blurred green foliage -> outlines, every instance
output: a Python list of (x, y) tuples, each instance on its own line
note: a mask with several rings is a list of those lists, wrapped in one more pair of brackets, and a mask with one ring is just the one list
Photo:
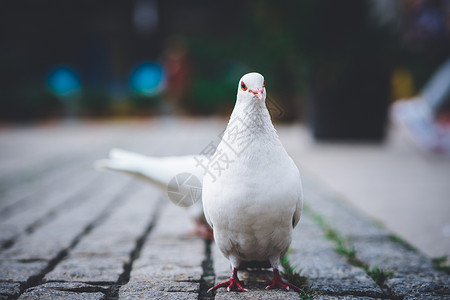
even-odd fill
[(129, 105), (130, 104), (131, 105), (135, 114), (140, 115), (145, 115), (152, 114), (152, 112), (158, 111), (163, 101), (162, 102), (161, 96), (156, 95), (154, 96), (150, 96), (139, 94), (132, 94), (128, 96)]
[(0, 102), (0, 118), (4, 120), (21, 120), (25, 121), (40, 118), (54, 117), (55, 116), (60, 115), (62, 107), (62, 103), (56, 96), (46, 89), (45, 85), (39, 85), (34, 84), (30, 85), (25, 85), (20, 88), (13, 89), (5, 91), (2, 97), (3, 98)]
[(108, 115), (110, 106), (112, 104), (113, 100), (112, 96), (103, 89), (101, 87), (96, 89), (85, 89), (82, 94), (80, 98), (80, 108), (82, 112), (87, 115), (99, 116), (103, 116)]
[[(287, 113), (302, 113), (292, 106), (292, 102), (299, 102), (302, 95), (308, 92), (311, 72), (324, 61), (341, 61), (345, 59), (391, 51), (395, 46), (394, 40), (388, 29), (374, 26), (369, 19), (367, 1), (345, 1), (346, 5), (338, 1), (322, 1), (306, 0), (302, 1), (275, 0), (249, 1), (240, 3), (233, 18), (228, 21), (238, 23), (227, 35), (210, 31), (182, 32), (188, 39), (190, 49), (194, 57), (196, 69), (195, 89), (192, 96), (194, 103), (208, 112), (214, 111), (216, 107), (230, 106), (234, 105), (236, 91), (239, 78), (248, 71), (256, 71), (263, 74), (266, 79), (268, 92)], [(358, 17), (346, 20), (345, 13)]]
[[(158, 1), (160, 20), (157, 31), (147, 36), (138, 35), (130, 18), (133, 13), (133, 3), (101, 0), (94, 4), (88, 1), (78, 1), (74, 10), (44, 2), (25, 1), (32, 8), (27, 10), (18, 4), (11, 4), (12, 12), (3, 11), (3, 25), (11, 29), (0, 50), (0, 69), (4, 94), (0, 103), (0, 117), (10, 119), (39, 117), (62, 111), (63, 102), (47, 91), (44, 86), (45, 74), (54, 64), (67, 62), (80, 70), (82, 89), (78, 104), (80, 113), (94, 116), (109, 114), (117, 103), (128, 99), (127, 104), (135, 108), (127, 111), (134, 112), (159, 110), (165, 94), (150, 98), (132, 93), (127, 84), (130, 68), (138, 62), (164, 60), (164, 41), (172, 36), (180, 36), (185, 40), (191, 62), (190, 84), (178, 105), (188, 111), (205, 114), (229, 111), (234, 104), (239, 77), (253, 70), (264, 75), (267, 83), (268, 94), (285, 112), (284, 117), (291, 120), (300, 117), (301, 103), (310, 91), (312, 73), (325, 63), (345, 72), (344, 61), (349, 60), (363, 61), (369, 57), (381, 56), (384, 63), (407, 66), (412, 72), (419, 87), (429, 76), (439, 61), (435, 56), (413, 50), (401, 42), (393, 28), (373, 21), (369, 7), (371, 1), (353, 0), (278, 0), (218, 1), (194, 0), (189, 2), (180, 0)], [(46, 21), (36, 19), (39, 11), (51, 11)], [(51, 29), (56, 29), (59, 35), (56, 39)], [(16, 16), (24, 16), (21, 22), (16, 21)], [(27, 21), (34, 22), (34, 26), (28, 26)]]
[[(311, 19), (310, 11), (315, 5), (315, 1), (248, 1), (240, 3), (236, 9), (234, 18), (228, 21), (238, 23), (234, 26), (233, 30), (227, 34), (206, 31), (202, 32), (184, 32), (188, 40), (189, 47), (194, 57), (196, 69), (196, 77), (193, 95), (194, 103), (208, 112), (212, 112), (218, 107), (230, 106), (234, 104), (239, 78), (247, 72), (255, 71), (264, 74), (269, 92), (276, 92), (281, 89), (302, 90), (305, 84), (304, 77), (308, 64), (302, 45), (302, 38), (305, 34), (308, 23)], [(282, 72), (290, 72), (296, 77), (288, 82), (283, 82)]]

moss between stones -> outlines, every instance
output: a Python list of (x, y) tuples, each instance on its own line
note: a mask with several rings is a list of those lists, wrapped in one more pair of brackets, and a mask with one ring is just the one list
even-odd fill
[(386, 271), (380, 268), (376, 267), (371, 268), (368, 264), (358, 258), (356, 252), (354, 248), (350, 243), (347, 238), (345, 238), (337, 231), (330, 226), (325, 220), (323, 216), (317, 213), (312, 211), (308, 206), (305, 206), (305, 212), (311, 215), (313, 219), (325, 233), (325, 237), (335, 243), (335, 247), (334, 250), (338, 253), (346, 257), (348, 263), (354, 266), (361, 268), (380, 286), (384, 285), (385, 281), (390, 277), (394, 275), (394, 272), (390, 271)]
[(303, 290), (301, 293), (299, 293), (301, 299), (305, 300), (310, 299), (315, 299), (318, 295), (313, 293), (309, 293), (310, 287), (308, 277), (301, 275), (301, 269), (297, 272), (293, 266), (292, 267), (288, 258), (288, 253), (280, 259), (281, 265), (285, 271), (281, 274), (288, 282), (295, 285)]
[(450, 274), (450, 266), (446, 264), (448, 257), (446, 256), (440, 256), (442, 257), (433, 258), (432, 261), (433, 265), (436, 270), (442, 271), (448, 274)]

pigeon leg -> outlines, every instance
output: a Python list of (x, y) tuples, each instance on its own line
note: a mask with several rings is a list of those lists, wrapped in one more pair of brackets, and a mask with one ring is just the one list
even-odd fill
[(200, 220), (196, 219), (195, 222), (195, 228), (187, 234), (187, 235), (191, 237), (194, 236), (199, 236), (204, 239), (206, 240), (213, 241), (214, 239), (213, 231), (211, 227), (207, 224), (203, 222)]
[(223, 287), (227, 286), (227, 291), (229, 291), (233, 289), (233, 288), (237, 288), (237, 290), (242, 292), (246, 292), (247, 290), (242, 287), (242, 282), (238, 279), (237, 274), (237, 269), (235, 268), (233, 268), (233, 270), (231, 278), (227, 281), (220, 283), (213, 287), (208, 290), (208, 293), (217, 289), (221, 287)]
[(267, 281), (264, 283), (269, 285), (265, 287), (267, 290), (271, 289), (280, 288), (287, 291), (291, 288), (298, 292), (304, 292), (300, 288), (282, 279), (278, 269), (274, 268), (273, 270), (274, 274), (273, 278), (271, 281)]

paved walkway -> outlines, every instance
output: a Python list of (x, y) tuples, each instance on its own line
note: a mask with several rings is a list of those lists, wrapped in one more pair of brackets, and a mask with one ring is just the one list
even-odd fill
[(337, 143), (324, 142), (318, 143), (313, 141), (305, 127), (290, 126), (280, 128), (279, 132), (286, 146), (304, 172), (308, 172), (330, 187), (344, 200), (350, 203), (366, 214), (380, 221), (393, 232), (409, 242), (430, 257), (450, 256), (450, 157), (424, 152), (418, 149), (405, 132), (392, 127), (384, 144), (343, 142)]
[[(294, 240), (284, 265), (289, 278), (303, 285), (306, 294), (301, 295), (292, 291), (266, 291), (262, 282), (271, 272), (241, 272), (249, 293), (227, 293), (222, 289), (215, 294), (206, 294), (207, 289), (215, 283), (228, 277), (230, 272), (228, 262), (221, 256), (216, 247), (198, 238), (186, 236), (192, 224), (187, 211), (171, 204), (162, 192), (144, 183), (120, 174), (96, 171), (91, 167), (94, 160), (105, 157), (109, 148), (115, 146), (151, 155), (174, 155), (201, 152), (224, 128), (224, 120), (156, 120), (128, 123), (108, 123), (52, 124), (31, 128), (2, 128), (0, 135), (0, 299), (283, 299), (300, 299), (314, 296), (319, 299), (450, 299), (450, 279), (448, 273), (437, 270), (429, 259), (380, 225), (337, 197), (335, 193), (307, 171), (303, 174), (306, 200), (305, 212), (294, 234)], [(294, 127), (280, 127), (280, 135), (289, 148), (293, 145), (285, 138), (298, 130)]]

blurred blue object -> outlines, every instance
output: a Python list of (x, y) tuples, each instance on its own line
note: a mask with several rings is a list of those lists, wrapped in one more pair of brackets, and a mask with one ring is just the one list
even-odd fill
[(163, 68), (159, 64), (146, 62), (141, 64), (134, 69), (130, 77), (130, 85), (132, 89), (135, 93), (143, 94), (148, 96), (152, 96), (157, 94), (161, 92), (164, 86), (165, 79), (164, 72)]
[(51, 72), (47, 78), (47, 83), (49, 87), (54, 93), (63, 98), (71, 97), (79, 92), (81, 88), (81, 83), (79, 78), (75, 72), (71, 69), (65, 66), (62, 66), (55, 69)]

